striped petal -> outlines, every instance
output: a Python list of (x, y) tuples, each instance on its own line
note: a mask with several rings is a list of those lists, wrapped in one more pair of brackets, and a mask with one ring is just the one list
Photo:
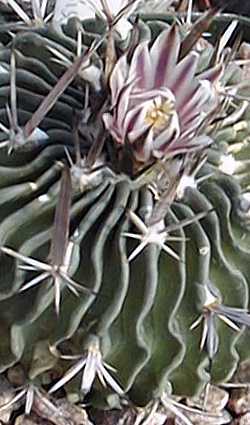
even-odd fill
[(153, 70), (153, 65), (152, 60), (149, 53), (148, 46), (148, 42), (142, 42), (135, 50), (131, 63), (129, 71), (129, 78), (137, 78), (138, 80), (137, 87), (141, 89), (149, 88), (153, 87), (153, 80), (152, 76)]
[(180, 48), (180, 37), (177, 25), (173, 25), (169, 30), (163, 31), (154, 43), (150, 51), (151, 62), (154, 64), (153, 87), (168, 86), (168, 82), (174, 71), (176, 66), (179, 54)]
[(133, 144), (134, 148), (134, 155), (136, 159), (140, 162), (146, 162), (151, 158), (153, 149), (153, 133), (152, 129), (147, 132), (146, 133), (144, 138), (137, 139), (135, 143)]
[(177, 65), (172, 74), (169, 81), (168, 86), (176, 97), (177, 101), (177, 105), (181, 103), (182, 97), (186, 95), (187, 92), (190, 88), (190, 84), (194, 83), (194, 75), (197, 68), (199, 57), (196, 53), (192, 53), (186, 57)]
[(128, 68), (127, 59), (126, 55), (123, 55), (117, 62), (114, 68), (110, 78), (110, 84), (112, 99), (112, 104), (115, 105), (117, 101), (117, 98), (119, 94), (121, 89), (124, 85), (128, 77)]

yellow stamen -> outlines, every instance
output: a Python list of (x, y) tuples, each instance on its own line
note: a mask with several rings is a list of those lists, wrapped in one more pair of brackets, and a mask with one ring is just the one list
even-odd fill
[(175, 110), (173, 101), (168, 99), (160, 104), (161, 105), (157, 105), (155, 101), (154, 103), (155, 103), (153, 107), (148, 110), (145, 117), (145, 122), (150, 125), (157, 130), (161, 130), (166, 127), (169, 123), (173, 114), (174, 114)]

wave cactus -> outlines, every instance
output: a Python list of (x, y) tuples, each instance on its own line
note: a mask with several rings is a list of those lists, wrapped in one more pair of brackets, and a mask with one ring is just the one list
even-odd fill
[[(169, 15), (138, 15), (125, 40), (115, 28), (120, 19), (136, 12), (132, 1), (113, 17), (101, 1), (105, 17), (80, 20), (73, 18), (61, 25), (57, 14), (48, 22), (28, 16), (25, 23), (18, 23), (10, 4), (1, 5), (0, 98), (0, 282), (0, 317), (1, 325), (0, 370), (8, 375), (17, 366), (22, 368), (25, 379), (20, 393), (16, 387), (7, 408), (26, 397), (24, 411), (30, 414), (34, 402), (52, 394), (56, 398), (59, 389), (77, 402), (86, 396), (89, 404), (106, 406), (131, 403), (140, 407), (161, 402), (182, 420), (184, 416), (181, 406), (172, 395), (188, 396), (200, 393), (207, 384), (229, 381), (239, 362), (249, 357), (248, 328), (250, 323), (249, 306), (249, 146), (249, 101), (242, 88), (242, 76), (246, 74), (247, 63), (234, 48), (227, 47), (235, 23), (224, 33), (217, 48), (196, 34), (208, 30), (204, 17), (187, 32), (186, 27), (172, 22)], [(46, 15), (43, 2), (42, 16)]]

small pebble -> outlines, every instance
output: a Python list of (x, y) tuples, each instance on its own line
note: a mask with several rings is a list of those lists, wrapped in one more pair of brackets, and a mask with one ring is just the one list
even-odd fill
[[(230, 405), (230, 409), (237, 415), (241, 415), (245, 413), (250, 411), (250, 387), (246, 387), (248, 388), (237, 389), (233, 390), (232, 393), (229, 404)], [(250, 421), (249, 424), (250, 425)]]
[(220, 413), (224, 409), (228, 402), (229, 396), (228, 392), (214, 385), (208, 385), (207, 387), (199, 396), (186, 399), (187, 405), (191, 407), (193, 406), (202, 410), (204, 409), (208, 412), (215, 413)]
[(241, 417), (234, 420), (231, 425), (250, 425), (250, 413), (246, 413), (245, 415), (241, 416)]
[(0, 409), (1, 407), (0, 416), (0, 423), (7, 424), (8, 424), (12, 413), (14, 409), (14, 406), (12, 405), (7, 409), (2, 409), (3, 406), (11, 402), (15, 394), (12, 387), (9, 383), (7, 379), (2, 376), (0, 378)]
[(21, 415), (17, 417), (15, 421), (15, 425), (51, 425), (51, 422), (46, 421), (36, 416), (32, 415), (28, 417), (24, 415)]
[(18, 387), (24, 385), (26, 380), (25, 375), (25, 373), (23, 367), (19, 364), (9, 368), (7, 372), (7, 377), (10, 383), (13, 385)]

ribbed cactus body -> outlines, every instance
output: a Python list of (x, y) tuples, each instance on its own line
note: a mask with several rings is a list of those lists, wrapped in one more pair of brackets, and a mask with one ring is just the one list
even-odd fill
[[(108, 165), (89, 172), (87, 184), (81, 192), (77, 179), (72, 178), (72, 202), (70, 212), (70, 239), (73, 249), (68, 271), (70, 277), (94, 293), (81, 293), (77, 298), (62, 282), (60, 316), (56, 316), (54, 305), (54, 289), (49, 280), (20, 293), (19, 289), (38, 274), (33, 270), (21, 270), (19, 261), (3, 252), (0, 259), (0, 315), (1, 325), (0, 368), (2, 372), (18, 362), (24, 366), (29, 378), (48, 384), (52, 383), (52, 374), (60, 376), (75, 362), (59, 359), (49, 348), (55, 346), (64, 354), (84, 354), (93, 341), (99, 340), (102, 357), (118, 371), (112, 373), (133, 402), (143, 405), (167, 390), (170, 382), (175, 395), (194, 395), (209, 382), (223, 382), (230, 379), (240, 360), (249, 357), (248, 331), (242, 328), (238, 333), (218, 318), (216, 328), (219, 340), (218, 349), (211, 360), (206, 350), (200, 350), (201, 326), (191, 330), (190, 326), (202, 312), (205, 300), (205, 289), (208, 285), (225, 306), (248, 309), (250, 256), (249, 241), (249, 201), (244, 194), (249, 190), (248, 145), (244, 142), (249, 135), (249, 105), (240, 119), (247, 124), (240, 132), (231, 125), (213, 130), (214, 143), (209, 150), (207, 162), (198, 173), (198, 178), (210, 175), (195, 187), (188, 187), (180, 198), (175, 200), (165, 213), (165, 227), (180, 223), (168, 236), (180, 237), (178, 241), (165, 241), (166, 245), (179, 256), (179, 260), (160, 249), (157, 244), (150, 243), (132, 261), (127, 260), (141, 241), (126, 236), (126, 232), (141, 234), (131, 220), (131, 212), (145, 221), (156, 203), (151, 189), (144, 178), (140, 181), (116, 171)], [(26, 256), (45, 262), (49, 260), (49, 249), (63, 166), (67, 161), (65, 146), (74, 159), (72, 124), (74, 112), (82, 110), (85, 96), (85, 79), (78, 77), (67, 89), (38, 127), (50, 137), (36, 144), (28, 143), (8, 155), (6, 147), (0, 150), (0, 244)], [(10, 86), (9, 72), (11, 50), (15, 50), (18, 116), (20, 127), (25, 124), (67, 67), (56, 62), (51, 48), (59, 51), (72, 62), (76, 51), (75, 28), (70, 21), (62, 34), (49, 27), (20, 31), (6, 43), (6, 32), (2, 36), (4, 45), (0, 52), (0, 121), (8, 127), (6, 104), (9, 100)], [(149, 18), (146, 23), (140, 22), (141, 38), (155, 37), (166, 24)], [(237, 166), (234, 173), (227, 175), (220, 166), (225, 150), (228, 145), (235, 154)], [(93, 127), (81, 133), (82, 155), (87, 154), (93, 139)], [(92, 107), (106, 96), (90, 90)], [(67, 387), (69, 392), (79, 393), (79, 379), (75, 378)], [(93, 29), (84, 36), (87, 45), (92, 41), (94, 24), (93, 21), (83, 24)], [(97, 67), (101, 67), (102, 59), (96, 54), (94, 60)], [(194, 218), (190, 225), (181, 225), (188, 218)], [(207, 212), (200, 220), (195, 220), (196, 214)], [(97, 383), (95, 389), (106, 394)], [(106, 50), (102, 46), (99, 55)]]

